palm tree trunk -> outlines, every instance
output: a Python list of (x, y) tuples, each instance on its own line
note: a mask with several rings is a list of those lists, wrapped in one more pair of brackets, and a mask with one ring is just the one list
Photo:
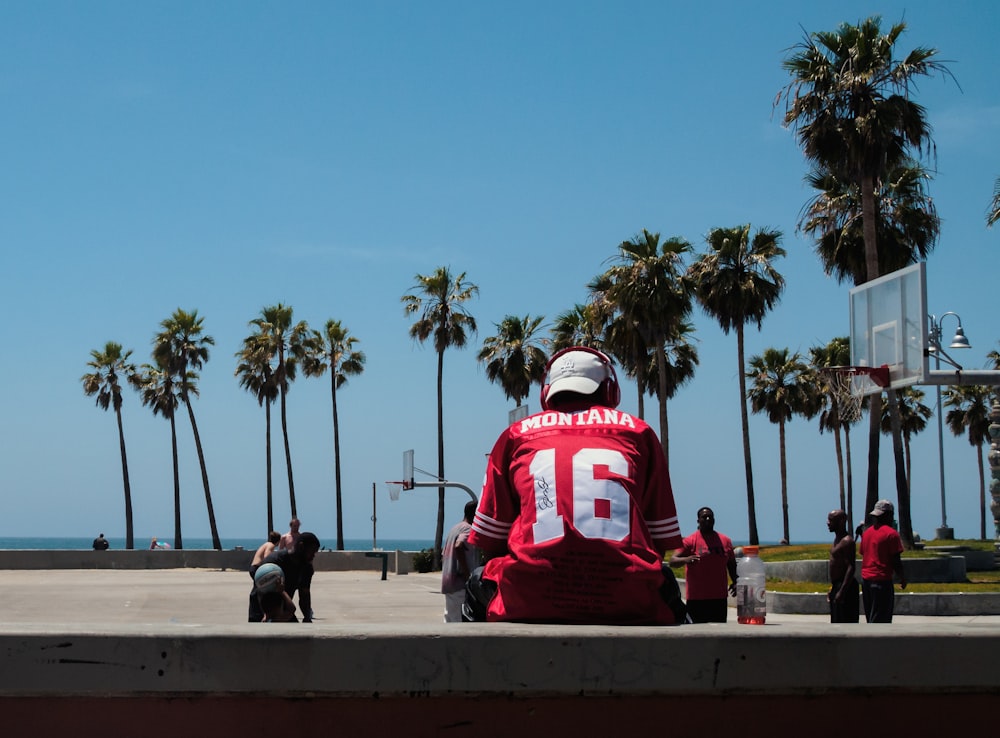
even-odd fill
[(222, 550), (221, 540), (218, 533), (205, 461), (201, 441), (192, 406), (185, 395), (184, 403), (187, 408), (195, 442), (201, 473), (213, 545), (214, 550)]
[(907, 483), (897, 391), (890, 389), (886, 393), (892, 433), (896, 485), (897, 491), (899, 533), (904, 546), (908, 550), (913, 550), (913, 537), (909, 487)]
[(984, 468), (982, 451), (978, 445), (973, 447), (977, 457), (980, 487), (980, 540), (986, 540), (986, 492)]
[(286, 461), (287, 476), (288, 480), (291, 518), (298, 518), (297, 513), (294, 486), (292, 463), (290, 455), (290, 448), (287, 427), (286, 402), (286, 391), (282, 389), (280, 397), (280, 416), (283, 436), (284, 450)]
[(879, 449), (881, 429), (880, 423), (881, 417), (881, 393), (869, 395), (869, 434), (867, 484), (864, 515), (867, 523), (867, 515), (873, 508), (879, 497)]
[(748, 539), (749, 545), (759, 545), (755, 507), (755, 498), (754, 494), (747, 403), (746, 381), (744, 361), (744, 328), (741, 320), (736, 326), (738, 353), (738, 369), (740, 400), (742, 433), (746, 481), (749, 535)]
[[(841, 437), (841, 425), (838, 421), (833, 430), (835, 442), (835, 449), (839, 480), (839, 495), (840, 509), (847, 511), (845, 496), (845, 476), (843, 452)], [(848, 517), (849, 523), (852, 518)]]
[(332, 413), (334, 440), (335, 484), (335, 489), (337, 550), (344, 550), (342, 501), (342, 488), (340, 458), (339, 427), (336, 387), (336, 367), (331, 364), (331, 381)]
[[(444, 471), (443, 411), (443, 362), (444, 352), (439, 350), (438, 355), (437, 380), (437, 419), (438, 441), (438, 481), (445, 480)], [(444, 522), (444, 499), (445, 487), (438, 487), (438, 505), (434, 547), (434, 562), (436, 571), (441, 568), (441, 564)]]
[(125, 506), (126, 528), (126, 549), (131, 551), (134, 547), (133, 513), (126, 450), (122, 419), (120, 409), (116, 406), (115, 410), (116, 414), (119, 436), (124, 490)]
[(269, 535), (271, 531), (275, 530), (273, 512), (272, 466), (271, 429), (271, 425), (270, 400), (265, 400), (266, 428), (266, 493), (267, 515), (267, 530), (265, 536)]
[(779, 450), (781, 489), (783, 529), (784, 534), (783, 543), (790, 544), (787, 485), (786, 444), (786, 440), (785, 423), (783, 419), (779, 422)]
[(655, 353), (658, 376), (658, 395), (660, 438), (664, 454), (669, 466), (669, 442), (667, 408), (666, 358), (662, 340), (657, 340)]
[(171, 412), (170, 421), (172, 452), (174, 495), (174, 546), (175, 550), (180, 550), (183, 548), (181, 526), (180, 497), (178, 451), (176, 433), (175, 418)]

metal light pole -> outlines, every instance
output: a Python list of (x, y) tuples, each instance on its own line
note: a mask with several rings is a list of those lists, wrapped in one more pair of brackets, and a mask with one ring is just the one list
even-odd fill
[[(946, 361), (961, 370), (961, 366), (944, 353), (941, 344), (942, 329), (941, 324), (943, 318), (950, 315), (956, 317), (958, 324), (955, 336), (948, 348), (972, 348), (962, 328), (960, 315), (953, 312), (946, 312), (939, 318), (933, 315), (929, 315), (929, 326), (928, 339), (930, 344), (929, 349), (935, 354), (936, 370), (940, 370), (940, 361), (943, 353)], [(943, 419), (941, 393), (941, 385), (937, 383), (936, 388), (939, 458), (939, 468), (941, 511), (942, 523), (935, 533), (936, 538), (940, 540), (954, 540), (954, 530), (947, 525), (943, 440)]]

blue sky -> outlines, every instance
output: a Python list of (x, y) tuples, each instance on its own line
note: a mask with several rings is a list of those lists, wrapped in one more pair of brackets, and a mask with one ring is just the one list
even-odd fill
[[(746, 337), (748, 357), (772, 346), (801, 351), (848, 332), (848, 287), (828, 278), (795, 223), (810, 194), (803, 182), (807, 163), (771, 104), (788, 80), (779, 63), (804, 34), (881, 13), (886, 25), (904, 18), (909, 27), (899, 47), (936, 46), (958, 80), (926, 79), (916, 92), (935, 131), (937, 172), (930, 189), (943, 222), (941, 240), (928, 262), (929, 310), (959, 312), (974, 349), (961, 355), (965, 366), (979, 368), (997, 344), (996, 270), (1000, 231), (986, 229), (984, 215), (1000, 170), (999, 5), (959, 2), (476, 3), (44, 2), (0, 4), (0, 165), (0, 244), (4, 406), (0, 436), (0, 535), (124, 535), (121, 472), (113, 414), (100, 412), (79, 385), (91, 351), (114, 339), (147, 362), (152, 335), (175, 308), (197, 309), (216, 345), (201, 377), (197, 414), (222, 538), (264, 535), (264, 413), (233, 379), (234, 355), (262, 307), (282, 301), (315, 327), (337, 318), (361, 341), (368, 367), (340, 392), (346, 537), (371, 538), (372, 484), (376, 483), (379, 538), (432, 538), (436, 495), (420, 489), (391, 504), (383, 482), (400, 477), (402, 451), (414, 448), (418, 468), (435, 469), (435, 353), (411, 341), (400, 301), (418, 275), (446, 265), (480, 287), (480, 297), (468, 306), (481, 328), (469, 347), (445, 355), (446, 476), (478, 489), (487, 454), (511, 407), (475, 360), (477, 348), (506, 314), (554, 316), (586, 297), (585, 283), (604, 269), (619, 243), (644, 229), (688, 239), (701, 254), (709, 228), (745, 223), (782, 230), (787, 257), (775, 264), (788, 281), (780, 306)], [(683, 529), (693, 529), (698, 506), (714, 506), (720, 530), (745, 543), (747, 531), (734, 338), (698, 311), (695, 318), (701, 365), (694, 381), (670, 404), (671, 472)], [(289, 396), (289, 421), (299, 515), (327, 544), (335, 541), (329, 383), (299, 378)], [(129, 394), (124, 408), (137, 538), (173, 536), (169, 427)], [(798, 418), (788, 428), (789, 491), (792, 541), (826, 540), (825, 517), (838, 498), (833, 438)], [(760, 539), (781, 537), (777, 428), (755, 416), (751, 428)], [(945, 432), (949, 522), (960, 536), (978, 536), (978, 475), (973, 448)], [(927, 538), (940, 523), (936, 425), (914, 441), (914, 529)], [(187, 420), (179, 417), (184, 537), (208, 536), (203, 492)], [(278, 522), (289, 517), (283, 460), (274, 456)], [(882, 495), (895, 499), (888, 442), (883, 443)], [(855, 454), (856, 506), (863, 504), (863, 452)], [(456, 491), (448, 501), (448, 521), (459, 519), (466, 495)], [(635, 408), (635, 388), (625, 385), (623, 408)]]

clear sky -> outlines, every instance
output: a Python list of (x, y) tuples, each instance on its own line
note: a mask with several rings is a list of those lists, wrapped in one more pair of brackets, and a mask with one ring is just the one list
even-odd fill
[[(605, 269), (618, 244), (644, 229), (688, 239), (701, 254), (709, 228), (742, 224), (780, 229), (788, 256), (775, 264), (788, 281), (780, 306), (747, 335), (747, 358), (773, 346), (805, 352), (848, 331), (848, 287), (828, 278), (795, 223), (810, 194), (803, 182), (807, 163), (771, 103), (788, 81), (780, 62), (807, 31), (823, 31), (876, 14), (910, 26), (899, 47), (936, 46), (958, 80), (926, 79), (916, 92), (934, 129), (937, 174), (929, 187), (943, 222), (940, 242), (928, 262), (929, 310), (958, 312), (974, 348), (960, 357), (976, 369), (997, 344), (1000, 230), (985, 228), (985, 212), (1000, 170), (999, 4), (992, 2), (478, 2), (41, 2), (0, 4), (0, 201), (0, 279), (3, 410), (0, 434), (0, 535), (125, 535), (120, 460), (113, 414), (100, 411), (79, 384), (91, 350), (116, 340), (146, 362), (158, 324), (178, 307), (198, 311), (215, 343), (195, 404), (222, 539), (265, 534), (264, 411), (234, 380), (235, 354), (262, 306), (284, 301), (315, 328), (337, 318), (361, 341), (368, 367), (340, 391), (346, 537), (371, 538), (372, 484), (376, 484), (379, 538), (433, 538), (436, 494), (420, 489), (391, 504), (383, 482), (401, 477), (402, 451), (413, 448), (418, 468), (436, 470), (435, 353), (411, 342), (400, 299), (421, 275), (445, 265), (479, 286), (481, 296), (468, 306), (481, 328), (469, 347), (445, 354), (446, 477), (479, 489), (487, 451), (505, 424), (510, 404), (476, 362), (477, 349), (506, 314), (554, 316), (586, 298), (586, 282)], [(720, 530), (745, 543), (747, 532), (735, 337), (697, 311), (698, 376), (670, 404), (671, 472), (683, 530), (693, 530), (698, 506), (714, 506)], [(298, 378), (287, 401), (299, 516), (329, 546), (336, 540), (329, 381)], [(174, 535), (169, 427), (128, 392), (124, 409), (137, 538)], [(833, 438), (798, 418), (789, 425), (788, 466), (792, 541), (826, 540), (825, 514), (839, 502)], [(945, 430), (948, 520), (959, 536), (978, 536), (978, 473), (973, 448)], [(751, 430), (759, 532), (763, 541), (781, 538), (777, 427), (753, 416)], [(914, 443), (913, 528), (926, 539), (941, 522), (935, 421)], [(189, 424), (178, 417), (184, 536), (205, 537), (210, 532)], [(275, 434), (274, 479), (279, 527), (289, 516), (284, 463)], [(865, 430), (854, 431), (857, 510), (863, 505)], [(889, 442), (884, 441), (882, 496), (895, 499)], [(449, 492), (448, 522), (458, 521), (466, 495)], [(623, 408), (635, 409), (635, 387), (625, 385)]]

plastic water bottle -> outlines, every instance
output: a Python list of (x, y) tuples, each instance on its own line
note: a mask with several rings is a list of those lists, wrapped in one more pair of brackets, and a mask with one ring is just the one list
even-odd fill
[(758, 555), (759, 546), (743, 546), (744, 557), (737, 561), (737, 583), (736, 587), (737, 619), (739, 623), (761, 625), (765, 623), (766, 614), (765, 565)]

